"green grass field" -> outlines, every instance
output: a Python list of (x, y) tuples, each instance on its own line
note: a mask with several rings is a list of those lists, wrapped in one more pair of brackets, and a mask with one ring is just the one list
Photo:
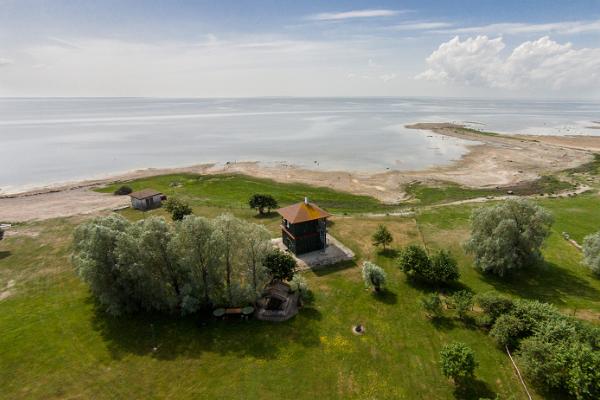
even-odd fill
[[(514, 296), (539, 299), (558, 305), (564, 312), (597, 321), (600, 314), (600, 282), (580, 264), (581, 254), (559, 235), (566, 230), (577, 241), (600, 228), (600, 200), (597, 193), (562, 199), (538, 200), (554, 214), (556, 221), (545, 249), (546, 264), (526, 271), (507, 281), (487, 277), (473, 269), (471, 257), (465, 254), (461, 245), (468, 236), (469, 216), (473, 206), (441, 207), (418, 212), (414, 218), (361, 216), (362, 212), (388, 209), (372, 198), (299, 185), (287, 185), (241, 176), (200, 177), (193, 175), (172, 175), (131, 182), (133, 188), (151, 187), (190, 200), (197, 215), (215, 216), (225, 211), (267, 226), (276, 236), (278, 217), (259, 218), (244, 204), (252, 192), (272, 193), (283, 205), (300, 200), (306, 195), (335, 214), (330, 232), (357, 253), (357, 262), (304, 273), (315, 295), (315, 301), (292, 320), (281, 324), (252, 321), (202, 321), (197, 315), (184, 318), (145, 314), (113, 319), (98, 311), (86, 286), (77, 278), (69, 261), (72, 229), (88, 216), (22, 224), (0, 244), (0, 291), (12, 280), (11, 294), (0, 302), (0, 398), (13, 399), (93, 398), (98, 399), (130, 398), (303, 399), (419, 399), (486, 398), (521, 399), (526, 397), (506, 354), (481, 330), (448, 316), (434, 323), (427, 319), (418, 302), (427, 289), (408, 284), (393, 260), (394, 250), (408, 243), (424, 243), (429, 249), (449, 248), (460, 262), (461, 286), (477, 292), (496, 290)], [(474, 348), (479, 365), (468, 390), (458, 392), (440, 372), (437, 355), (442, 346), (457, 339)], [(387, 270), (390, 284), (384, 294), (377, 296), (364, 289), (358, 264), (365, 259), (376, 261)], [(382, 254), (371, 246), (369, 238), (379, 223), (385, 223), (396, 238), (392, 250)], [(130, 219), (167, 214), (160, 208), (144, 214), (133, 210), (121, 211)], [(365, 324), (366, 335), (354, 336), (350, 328), (357, 323)], [(533, 390), (536, 399), (545, 397)], [(183, 186), (170, 187), (175, 180)]]

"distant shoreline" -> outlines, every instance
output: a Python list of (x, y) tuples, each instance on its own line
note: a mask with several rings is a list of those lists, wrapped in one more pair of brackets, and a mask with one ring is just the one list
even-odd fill
[(554, 173), (580, 165), (591, 160), (593, 152), (600, 152), (600, 137), (582, 136), (525, 136), (488, 133), (449, 123), (419, 123), (405, 126), (411, 129), (431, 131), (441, 135), (450, 136), (478, 142), (469, 146), (467, 154), (449, 165), (434, 167), (418, 171), (401, 171), (393, 170), (369, 173), (365, 172), (331, 171), (314, 170), (298, 167), (284, 162), (267, 166), (259, 162), (240, 162), (221, 164), (200, 164), (186, 167), (141, 169), (99, 178), (54, 185), (48, 185), (16, 193), (0, 194), (0, 222), (12, 222), (96, 212), (102, 210), (120, 207), (129, 203), (127, 198), (94, 192), (92, 189), (116, 182), (124, 182), (151, 176), (180, 173), (215, 174), (238, 173), (285, 183), (293, 182), (326, 187), (361, 195), (369, 195), (385, 203), (395, 204), (408, 198), (402, 187), (411, 182), (420, 181), (435, 185), (442, 181), (470, 187), (484, 187), (507, 186), (537, 179), (541, 175)]

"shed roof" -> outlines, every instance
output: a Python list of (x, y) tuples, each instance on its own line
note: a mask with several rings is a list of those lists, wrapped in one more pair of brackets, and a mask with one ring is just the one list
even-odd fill
[(147, 189), (149, 188), (130, 193), (129, 196), (131, 197), (139, 200), (149, 198), (158, 195), (162, 195), (162, 193), (157, 191), (153, 189)]
[(313, 220), (330, 217), (331, 215), (313, 203), (301, 202), (289, 206), (278, 209), (277, 212), (284, 218), (292, 224), (310, 221)]

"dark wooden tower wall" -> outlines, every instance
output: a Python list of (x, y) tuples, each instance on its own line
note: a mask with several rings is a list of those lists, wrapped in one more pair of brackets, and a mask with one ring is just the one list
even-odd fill
[(301, 254), (313, 251), (324, 249), (326, 244), (326, 223), (325, 219), (320, 219), (294, 224), (289, 223), (286, 219), (282, 219), (282, 234), (283, 242), (289, 250), (296, 254)]

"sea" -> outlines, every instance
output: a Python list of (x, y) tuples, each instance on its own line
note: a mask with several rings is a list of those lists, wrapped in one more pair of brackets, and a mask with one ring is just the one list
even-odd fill
[(461, 158), (473, 142), (405, 128), (406, 124), (421, 122), (453, 122), (484, 130), (506, 133), (557, 135), (600, 135), (600, 102), (578, 101), (391, 97), (375, 98), (263, 98), (181, 98), (0, 98), (0, 193), (8, 193), (34, 187), (107, 176), (136, 169), (186, 166), (196, 164), (256, 161), (269, 165), (289, 164), (311, 169), (374, 172), (393, 170), (416, 170), (448, 164)]

